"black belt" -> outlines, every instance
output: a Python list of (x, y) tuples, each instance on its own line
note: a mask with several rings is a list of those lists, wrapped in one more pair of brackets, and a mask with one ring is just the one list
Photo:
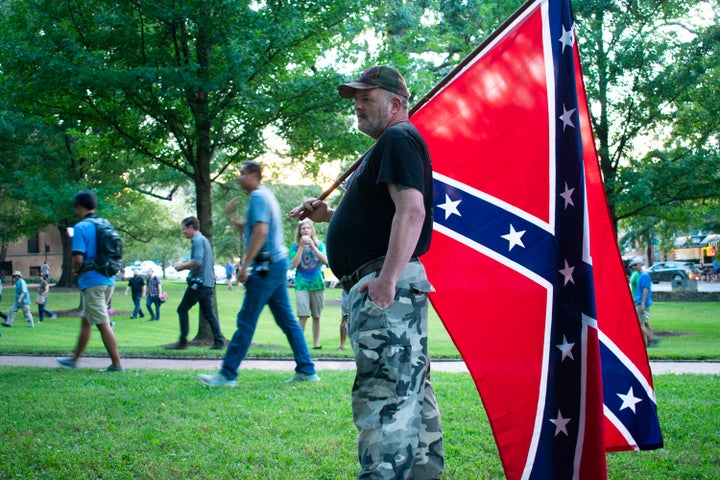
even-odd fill
[[(345, 292), (349, 292), (352, 287), (357, 284), (360, 279), (369, 274), (381, 270), (384, 264), (385, 256), (383, 256), (370, 261), (362, 265), (349, 275), (344, 276), (339, 280)], [(419, 261), (418, 256), (413, 256), (409, 261)]]

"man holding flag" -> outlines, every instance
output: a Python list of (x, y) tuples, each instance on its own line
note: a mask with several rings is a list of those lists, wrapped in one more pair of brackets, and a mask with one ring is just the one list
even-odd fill
[(348, 331), (355, 357), (357, 371), (352, 393), (353, 417), (358, 430), (358, 453), (361, 466), (360, 479), (437, 479), (443, 470), (444, 460), (439, 411), (429, 377), (430, 371), (427, 342), (428, 293), (433, 291), (418, 257), (429, 250), (433, 216), (432, 209), (433, 189), (430, 157), (424, 140), (408, 118), (408, 90), (401, 74), (390, 66), (374, 66), (362, 72), (357, 81), (341, 85), (338, 90), (341, 97), (354, 100), (359, 130), (376, 140), (349, 183), (346, 193), (336, 210), (331, 210), (323, 200), (309, 199), (292, 212), (291, 216), (329, 222), (327, 237), (329, 265), (348, 293), (349, 315)]
[[(437, 290), (429, 296), (474, 379), (491, 425), (506, 476), (509, 480), (554, 479), (606, 480), (605, 451), (656, 449), (663, 446), (651, 371), (608, 212), (582, 78), (570, 0), (530, 0), (413, 107), (409, 116), (433, 157), (433, 246), (422, 259)], [(310, 200), (290, 214), (332, 218), (328, 239), (339, 211), (346, 215), (348, 200), (377, 156), (383, 137), (319, 198), (325, 198), (353, 169), (359, 169), (335, 215), (324, 203)], [(351, 306), (363, 308), (361, 289), (381, 307), (385, 305), (373, 283), (351, 288)], [(371, 118), (361, 107), (362, 98), (355, 89), (356, 109), (361, 131)], [(467, 309), (468, 298), (483, 305), (482, 312)], [(351, 88), (368, 82), (368, 70)], [(347, 235), (348, 244), (364, 238)], [(329, 240), (330, 266), (335, 268)], [(517, 302), (517, 291), (523, 291), (522, 302)]]

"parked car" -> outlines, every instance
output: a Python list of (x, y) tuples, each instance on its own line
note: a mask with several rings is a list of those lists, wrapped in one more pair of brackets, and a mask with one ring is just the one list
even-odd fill
[(123, 279), (127, 280), (133, 276), (133, 270), (138, 269), (140, 274), (143, 278), (147, 278), (148, 274), (148, 270), (152, 269), (156, 275), (161, 274), (162, 270), (159, 265), (152, 261), (137, 261), (125, 267), (123, 273)]
[(226, 270), (224, 265), (214, 265), (214, 273), (216, 280), (222, 282), (226, 281), (227, 276), (226, 275)]
[(188, 274), (188, 271), (178, 271), (173, 267), (175, 266), (170, 266), (165, 269), (165, 277), (169, 279), (186, 279)]
[(689, 280), (698, 280), (698, 275), (691, 263), (690, 267), (683, 262), (662, 262), (652, 265), (648, 270), (652, 283), (658, 283), (664, 281), (669, 281), (676, 285), (680, 285)]

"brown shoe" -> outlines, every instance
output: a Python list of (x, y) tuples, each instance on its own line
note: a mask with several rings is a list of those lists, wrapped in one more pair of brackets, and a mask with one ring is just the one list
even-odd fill
[(165, 348), (171, 350), (186, 350), (188, 347), (187, 342), (178, 342), (178, 343), (166, 345)]

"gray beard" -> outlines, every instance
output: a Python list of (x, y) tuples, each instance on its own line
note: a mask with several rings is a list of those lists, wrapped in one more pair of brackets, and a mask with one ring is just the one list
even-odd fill
[(375, 121), (369, 120), (371, 119), (358, 120), (358, 130), (367, 135), (375, 139), (379, 138), (386, 128), (388, 121), (386, 113), (381, 113), (379, 117)]

